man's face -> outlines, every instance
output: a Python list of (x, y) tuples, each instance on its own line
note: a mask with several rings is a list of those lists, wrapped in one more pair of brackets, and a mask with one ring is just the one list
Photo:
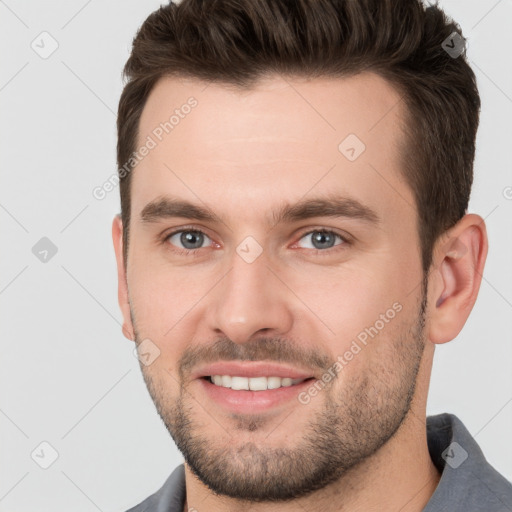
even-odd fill
[[(157, 83), (146, 104), (140, 122), (138, 148), (152, 139), (155, 144), (133, 172), (131, 190), (132, 202), (127, 279), (131, 320), (142, 354), (141, 368), (150, 393), (165, 424), (194, 473), (215, 492), (249, 500), (289, 499), (325, 486), (383, 446), (403, 422), (410, 407), (425, 342), (422, 327), (424, 299), (414, 196), (400, 175), (399, 147), (402, 102), (393, 88), (378, 76), (369, 73), (350, 78), (313, 80), (268, 78), (251, 91), (239, 92), (221, 85), (167, 78)], [(215, 218), (198, 218), (164, 205), (163, 199), (190, 203), (213, 213)], [(327, 208), (324, 202), (338, 198), (337, 208)], [(162, 126), (175, 113), (172, 125)], [(254, 390), (225, 388), (250, 386)]]

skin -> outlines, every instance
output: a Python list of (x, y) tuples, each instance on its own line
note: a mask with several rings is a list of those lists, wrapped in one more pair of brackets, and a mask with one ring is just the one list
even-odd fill
[[(415, 201), (400, 173), (399, 147), (403, 104), (393, 87), (376, 75), (368, 72), (349, 78), (307, 80), (273, 75), (250, 90), (239, 91), (217, 84), (174, 78), (161, 79), (152, 91), (141, 116), (139, 143), (193, 95), (199, 103), (133, 170), (129, 253), (126, 267), (122, 255), (122, 224), (119, 215), (113, 219), (112, 232), (118, 267), (119, 295), (125, 337), (138, 343), (148, 337), (161, 352), (152, 364), (140, 367), (158, 411), (181, 450), (189, 450), (190, 460), (185, 463), (187, 502), (185, 510), (232, 511), (241, 509), (255, 511), (422, 511), (441, 478), (429, 457), (426, 439), (426, 403), (435, 345), (449, 341), (460, 332), (476, 300), (487, 252), (487, 234), (482, 217), (468, 213), (437, 241), (424, 295)], [(231, 414), (209, 398), (191, 372), (220, 346), (225, 358), (287, 360), (321, 378), (321, 367), (315, 361), (333, 362), (350, 348), (351, 341), (397, 302), (403, 307), (308, 405), (294, 399), (260, 414)], [(352, 218), (317, 217), (292, 223), (269, 224), (269, 213), (283, 206), (334, 192), (356, 199), (378, 213), (379, 225)], [(243, 500), (209, 488), (231, 479), (231, 489), (244, 482), (270, 491), (277, 480), (292, 492), (289, 479), (329, 463), (338, 470), (334, 479), (319, 481), (315, 490), (298, 486), (294, 500), (266, 502), (264, 496)], [(146, 204), (166, 194), (211, 208), (223, 222), (170, 218), (142, 223), (140, 215)], [(208, 235), (194, 257), (174, 252), (185, 249), (178, 237), (162, 240), (177, 228), (200, 229)], [(310, 233), (316, 229), (332, 230), (353, 240), (316, 251)], [(352, 163), (338, 149), (338, 144), (351, 132), (365, 143), (366, 150)], [(248, 264), (235, 250), (248, 235), (256, 239), (262, 250), (261, 256)], [(328, 440), (329, 455), (319, 455), (322, 427)], [(193, 348), (197, 357), (188, 368), (181, 364)]]

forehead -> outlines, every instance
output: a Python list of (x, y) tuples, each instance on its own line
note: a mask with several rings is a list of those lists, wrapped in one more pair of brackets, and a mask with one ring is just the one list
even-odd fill
[[(305, 135), (312, 138), (332, 135), (334, 142), (348, 130), (369, 142), (375, 142), (371, 132), (379, 133), (385, 130), (389, 136), (397, 135), (397, 125), (402, 118), (401, 96), (392, 84), (373, 72), (365, 72), (354, 76), (339, 78), (322, 78), (310, 79), (273, 75), (263, 78), (249, 88), (238, 88), (231, 84), (209, 83), (194, 79), (164, 77), (158, 81), (149, 95), (143, 110), (139, 126), (139, 143), (143, 134), (150, 133), (162, 123), (171, 120), (173, 135), (193, 130), (194, 137), (205, 143), (215, 144), (228, 138), (232, 139), (258, 135), (276, 139), (285, 137), (302, 139)], [(191, 109), (187, 108), (187, 102), (192, 102), (192, 97), (198, 104)], [(187, 116), (190, 109), (195, 116)], [(190, 117), (186, 123), (181, 121)], [(389, 133), (389, 127), (395, 128)]]
[(397, 195), (408, 203), (407, 208), (414, 204), (411, 192), (401, 178), (399, 145), (403, 139), (402, 125), (404, 104), (395, 88), (376, 74), (366, 72), (352, 77), (338, 78), (305, 79), (277, 76), (266, 77), (249, 89), (240, 89), (220, 83), (207, 83), (198, 80), (166, 77), (158, 82), (150, 94), (143, 110), (139, 125), (138, 149), (145, 145), (151, 148), (136, 166), (132, 182), (132, 209), (141, 211), (145, 204), (159, 195), (170, 193), (192, 199), (221, 196), (230, 197), (224, 206), (252, 206), (250, 202), (299, 199), (314, 187), (317, 192), (338, 191), (350, 195), (354, 190), (369, 202), (388, 200), (387, 208), (397, 210)]

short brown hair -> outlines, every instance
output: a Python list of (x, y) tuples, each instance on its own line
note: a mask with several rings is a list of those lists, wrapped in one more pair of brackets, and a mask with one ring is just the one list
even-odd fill
[[(277, 73), (308, 78), (323, 77), (347, 77), (365, 70), (374, 72), (390, 82), (396, 89), (406, 104), (404, 146), (401, 150), (402, 173), (416, 200), (423, 269), (427, 273), (431, 263), (433, 246), (439, 236), (458, 221), (466, 213), (472, 184), (476, 134), (479, 120), (480, 102), (475, 75), (466, 60), (464, 51), (458, 56), (446, 52), (443, 41), (454, 47), (452, 35), (464, 42), (460, 27), (436, 5), (425, 6), (419, 0), (183, 0), (180, 4), (169, 3), (155, 11), (145, 20), (134, 39), (131, 54), (124, 68), (125, 85), (119, 103), (117, 123), (118, 134), (117, 157), (118, 169), (125, 168), (136, 148), (139, 122), (146, 100), (157, 81), (164, 76), (183, 76), (248, 88), (266, 75)], [(128, 259), (131, 171), (120, 175), (121, 214), (123, 223), (124, 260)]]

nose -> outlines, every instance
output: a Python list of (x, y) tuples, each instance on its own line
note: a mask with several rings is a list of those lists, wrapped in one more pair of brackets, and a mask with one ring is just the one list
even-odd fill
[(216, 287), (215, 293), (210, 297), (211, 303), (208, 309), (210, 328), (218, 334), (222, 334), (234, 342), (240, 344), (246, 343), (259, 334), (264, 333), (268, 336), (281, 335), (291, 330), (293, 323), (293, 318), (290, 303), (293, 299), (293, 295), (276, 269), (272, 267), (264, 251), (255, 261), (248, 263), (234, 251), (232, 259), (230, 270)]

